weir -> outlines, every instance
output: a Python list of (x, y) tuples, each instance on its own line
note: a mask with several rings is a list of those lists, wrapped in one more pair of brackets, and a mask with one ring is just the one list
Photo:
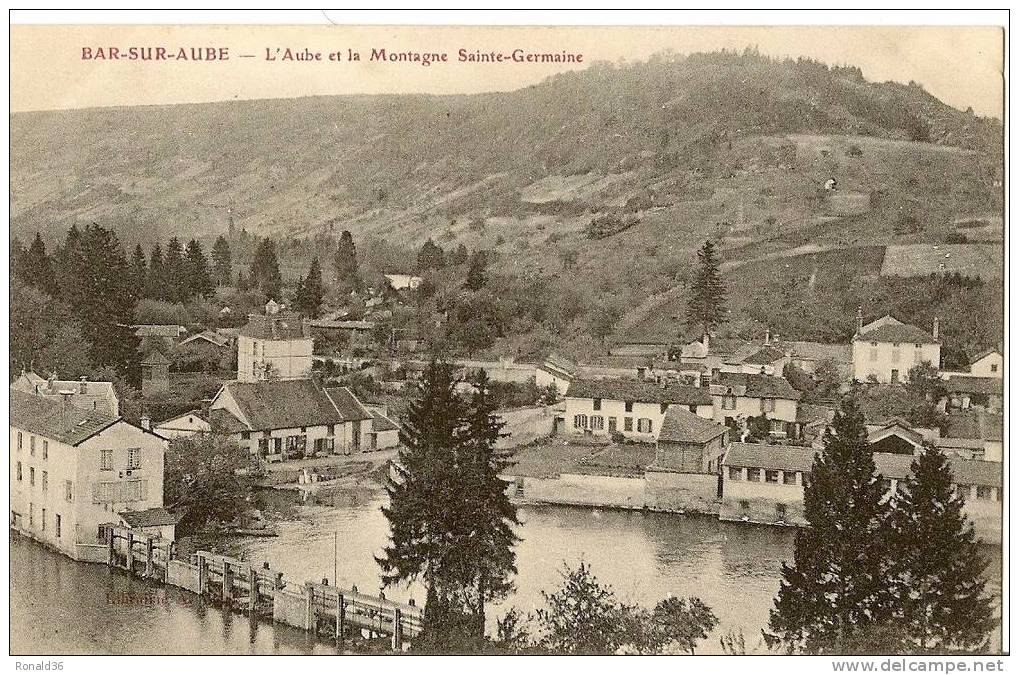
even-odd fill
[(107, 566), (125, 570), (133, 575), (178, 587), (219, 603), (225, 608), (281, 623), (322, 636), (343, 640), (357, 632), (369, 638), (389, 636), (393, 651), (402, 651), (404, 645), (422, 632), (424, 609), (413, 604), (405, 604), (358, 592), (356, 587), (348, 591), (328, 584), (308, 581), (301, 584), (287, 583), (283, 573), (264, 564), (258, 567), (248, 562), (206, 551), (198, 551), (186, 561), (174, 558), (174, 542), (114, 524), (104, 524), (101, 536), (107, 547)]

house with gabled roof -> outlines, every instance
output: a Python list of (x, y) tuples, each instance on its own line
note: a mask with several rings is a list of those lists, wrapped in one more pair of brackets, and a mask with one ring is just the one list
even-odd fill
[(931, 333), (916, 326), (905, 324), (888, 314), (866, 325), (862, 324), (862, 313), (858, 313), (858, 328), (853, 339), (853, 378), (858, 381), (876, 380), (881, 383), (892, 383), (906, 381), (911, 368), (926, 361), (936, 368), (940, 368), (940, 344), (938, 318), (934, 319)]
[(609, 437), (615, 433), (636, 440), (651, 442), (656, 439), (667, 411), (672, 406), (681, 407), (706, 419), (713, 419), (712, 397), (707, 388), (690, 386), (667, 380), (657, 382), (635, 379), (594, 379), (578, 378), (572, 382), (565, 398), (565, 424), (567, 433)]
[(796, 436), (797, 411), (800, 394), (785, 378), (773, 375), (761, 374), (721, 372), (713, 379), (710, 390), (713, 401), (715, 420), (735, 429), (744, 428), (751, 417), (765, 416), (771, 421), (772, 433), (781, 436)]
[(238, 359), (237, 379), (241, 382), (254, 382), (273, 379), (307, 378), (311, 373), (314, 340), (310, 335), (306, 335), (301, 317), (281, 310), (279, 304), (271, 300), (266, 305), (266, 314), (250, 314), (246, 325), (239, 330), (237, 339)]
[(78, 380), (59, 380), (54, 373), (48, 378), (43, 378), (34, 372), (24, 372), (11, 384), (11, 388), (27, 393), (60, 401), (67, 401), (78, 408), (87, 411), (94, 411), (114, 417), (119, 416), (119, 399), (112, 381), (89, 381), (84, 375)]
[(571, 383), (578, 375), (578, 364), (557, 354), (550, 354), (541, 365), (535, 369), (535, 385), (539, 388), (544, 389), (550, 386), (554, 386), (560, 396), (566, 393)]
[(65, 401), (27, 393), (11, 387), (10, 392), (10, 499), (11, 523), (13, 528), (77, 560), (106, 561), (107, 552), (99, 537), (99, 526), (114, 520), (122, 513), (162, 507), (165, 439), (118, 416), (96, 410), (85, 410), (70, 403), (70, 393)]
[(210, 422), (213, 432), (228, 436), (256, 457), (269, 462), (296, 459), (312, 456), (366, 452), (390, 447), (398, 441), (389, 427), (380, 421), (381, 429), (376, 430), (373, 424), (375, 417), (347, 387), (326, 387), (313, 379), (230, 382), (223, 386), (210, 404)]

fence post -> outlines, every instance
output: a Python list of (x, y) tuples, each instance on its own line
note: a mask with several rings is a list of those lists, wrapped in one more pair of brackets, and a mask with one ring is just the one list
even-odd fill
[(335, 639), (342, 639), (343, 631), (343, 595), (337, 588), (335, 623)]
[(145, 574), (148, 579), (154, 576), (153, 540), (151, 536), (146, 537), (146, 567)]
[(313, 602), (314, 590), (311, 582), (306, 582), (304, 587), (305, 593), (305, 630), (309, 631), (315, 629), (315, 615)]
[(208, 579), (208, 572), (207, 561), (205, 557), (201, 552), (197, 555), (198, 561), (198, 593), (203, 596), (205, 595)]
[(127, 533), (127, 568), (130, 573), (134, 575), (134, 553), (133, 549), (134, 539), (134, 533), (129, 529)]
[(108, 540), (108, 566), (114, 566), (116, 561), (115, 556), (114, 531), (112, 525), (106, 529)]
[(249, 567), (249, 609), (252, 613), (256, 611), (259, 597), (259, 588), (258, 583), (259, 579), (257, 570), (253, 567)]
[(228, 605), (232, 604), (233, 588), (233, 578), (234, 572), (229, 561), (224, 557), (223, 562), (222, 591), (222, 602)]
[(397, 652), (402, 651), (402, 611), (397, 607), (394, 611), (394, 619), (392, 637), (392, 650)]

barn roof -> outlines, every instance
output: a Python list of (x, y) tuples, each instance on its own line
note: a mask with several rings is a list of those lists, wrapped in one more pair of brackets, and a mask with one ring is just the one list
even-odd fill
[(725, 433), (726, 427), (713, 421), (702, 417), (680, 407), (670, 406), (666, 413), (658, 437), (658, 441), (700, 444), (706, 443)]

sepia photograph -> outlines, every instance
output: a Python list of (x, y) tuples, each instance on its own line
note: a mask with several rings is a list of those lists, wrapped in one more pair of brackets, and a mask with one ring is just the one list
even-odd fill
[[(308, 24), (222, 23), (198, 10), (184, 23), (103, 17), (48, 20), (40, 10), (10, 24), (9, 175), (9, 645), (12, 670), (62, 670), (73, 656), (687, 655), (705, 671), (725, 656), (825, 656), (836, 670), (936, 670), (948, 656), (964, 672), (1001, 671), (1008, 652), (1007, 259), (1007, 11), (957, 21), (936, 11), (852, 13), (843, 24), (751, 25), (756, 15), (725, 11), (713, 26), (671, 11), (672, 25), (648, 24), (638, 12), (590, 12), (537, 26), (479, 11), (472, 26), (444, 18), (425, 25), (381, 10), (372, 25), (340, 11), (307, 10)], [(102, 673), (125, 660), (82, 663)]]

